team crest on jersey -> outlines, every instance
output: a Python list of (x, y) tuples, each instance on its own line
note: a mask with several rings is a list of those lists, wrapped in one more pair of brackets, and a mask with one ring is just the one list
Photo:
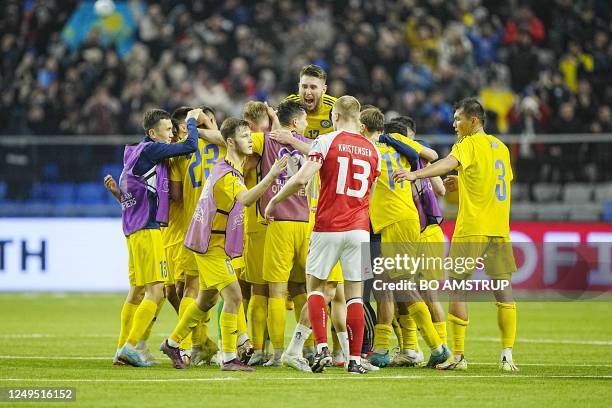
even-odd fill
[(330, 120), (325, 119), (320, 122), (321, 127), (326, 128), (328, 128), (332, 126), (332, 124)]

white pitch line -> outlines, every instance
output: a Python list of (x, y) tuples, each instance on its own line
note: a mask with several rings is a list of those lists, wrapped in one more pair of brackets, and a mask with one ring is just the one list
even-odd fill
[[(4, 355), (0, 355), (0, 360), (69, 360), (107, 361), (111, 361), (111, 357), (107, 356), (26, 356)], [(597, 367), (608, 368), (612, 367), (612, 364), (588, 363), (570, 364), (572, 363), (531, 363), (521, 362), (517, 365), (522, 366), (551, 367)], [(499, 363), (489, 362), (475, 362), (470, 360), (468, 365), (491, 366), (497, 366)]]
[[(516, 337), (516, 342), (519, 343), (547, 344), (558, 344), (581, 345), (610, 346), (612, 346), (612, 341), (596, 340), (575, 340), (553, 339), (536, 339)], [(469, 334), (466, 338), (466, 342), (469, 342), (470, 340), (481, 341), (492, 341), (499, 342), (499, 338), (495, 337), (470, 337)]]
[(532, 375), (510, 374), (503, 375), (442, 375), (422, 376), (418, 375), (404, 376), (377, 376), (329, 375), (294, 377), (250, 377), (252, 378), (244, 377), (240, 378), (232, 377), (192, 378), (175, 378), (129, 379), (54, 379), (10, 378), (0, 378), (0, 382), (4, 381), (19, 382), (45, 382), (58, 383), (62, 382), (83, 383), (128, 383), (132, 382), (141, 383), (156, 383), (161, 382), (165, 383), (174, 382), (207, 382), (230, 381), (283, 381), (287, 382), (302, 381), (356, 380), (398, 380), (411, 379), (426, 380), (475, 378), (532, 379), (599, 379), (612, 380), (612, 375)]

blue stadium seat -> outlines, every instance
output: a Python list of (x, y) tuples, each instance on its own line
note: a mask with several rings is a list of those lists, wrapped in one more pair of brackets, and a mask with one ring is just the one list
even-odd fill
[(83, 183), (79, 183), (76, 187), (76, 202), (79, 204), (101, 204), (106, 201), (103, 195), (107, 195), (106, 189), (104, 187), (102, 183), (92, 182), (85, 182)]
[(42, 167), (42, 175), (45, 180), (58, 180), (60, 176), (60, 168), (58, 164), (56, 163), (45, 163)]
[(6, 195), (7, 186), (5, 182), (4, 181), (0, 181), (0, 200), (4, 200), (4, 199)]
[(107, 163), (103, 165), (102, 165), (100, 169), (99, 175), (100, 181), (108, 174), (112, 175), (118, 183), (118, 181), (121, 173), (123, 169), (123, 165), (116, 163)]
[(605, 203), (602, 216), (603, 221), (612, 222), (612, 201)]
[(48, 192), (50, 201), (56, 204), (70, 204), (75, 202), (75, 185), (72, 183), (49, 183), (47, 188), (49, 189)]

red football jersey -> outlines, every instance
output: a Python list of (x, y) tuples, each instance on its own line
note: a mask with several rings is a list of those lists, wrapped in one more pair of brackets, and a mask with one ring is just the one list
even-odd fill
[(381, 165), (379, 152), (373, 143), (359, 134), (345, 131), (335, 131), (318, 137), (313, 143), (307, 160), (322, 162), (320, 173), (321, 184), (315, 220), (314, 232), (331, 232), (355, 230), (362, 230), (369, 231), (369, 216), (368, 212), (370, 191), (373, 184), (380, 173)]

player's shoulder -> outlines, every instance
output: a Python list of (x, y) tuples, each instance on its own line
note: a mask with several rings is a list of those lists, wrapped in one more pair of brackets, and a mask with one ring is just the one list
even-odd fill
[(281, 102), (288, 101), (300, 102), (300, 98), (298, 94), (293, 93), (285, 97)]
[(337, 98), (333, 96), (327, 94), (323, 94), (322, 99), (322, 104), (325, 105), (326, 105), (331, 108), (335, 102), (336, 102)]

